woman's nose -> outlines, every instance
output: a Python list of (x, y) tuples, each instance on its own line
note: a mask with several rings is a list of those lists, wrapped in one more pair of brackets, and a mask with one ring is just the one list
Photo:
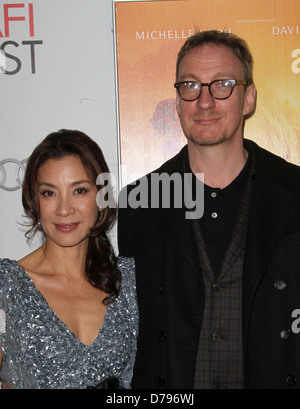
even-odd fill
[(74, 208), (73, 203), (71, 198), (67, 196), (59, 198), (57, 206), (56, 213), (63, 216), (67, 216), (70, 214), (74, 213)]

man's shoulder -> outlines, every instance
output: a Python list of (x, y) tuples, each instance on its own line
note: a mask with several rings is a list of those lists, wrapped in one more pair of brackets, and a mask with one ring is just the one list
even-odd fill
[(245, 145), (248, 149), (250, 148), (254, 154), (257, 162), (257, 169), (259, 173), (263, 172), (270, 175), (277, 179), (288, 179), (300, 183), (300, 166), (287, 161), (287, 160), (282, 157), (275, 154), (263, 148), (254, 142), (249, 140), (245, 139)]

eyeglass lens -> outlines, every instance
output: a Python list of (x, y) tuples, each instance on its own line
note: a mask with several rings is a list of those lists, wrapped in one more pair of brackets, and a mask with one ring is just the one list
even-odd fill
[(233, 87), (235, 84), (228, 80), (216, 80), (208, 84), (201, 84), (197, 82), (183, 82), (178, 85), (178, 90), (180, 95), (182, 99), (191, 101), (197, 99), (200, 95), (202, 91), (203, 86), (209, 86), (209, 91), (212, 96), (217, 99), (226, 99), (231, 95)]

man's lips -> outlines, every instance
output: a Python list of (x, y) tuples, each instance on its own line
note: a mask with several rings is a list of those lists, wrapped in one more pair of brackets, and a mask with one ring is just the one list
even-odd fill
[(200, 116), (194, 117), (194, 121), (197, 123), (206, 124), (211, 124), (217, 122), (220, 118), (220, 116), (216, 116), (216, 115), (214, 116)]
[(64, 232), (70, 232), (76, 229), (78, 225), (78, 223), (61, 223), (59, 224), (55, 224), (56, 227), (59, 231)]

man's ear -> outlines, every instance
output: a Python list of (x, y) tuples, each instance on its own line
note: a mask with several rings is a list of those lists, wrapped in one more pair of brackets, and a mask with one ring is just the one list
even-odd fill
[(179, 107), (180, 98), (177, 92), (176, 99), (176, 109), (178, 117), (180, 118), (180, 105)]
[(247, 85), (245, 98), (244, 104), (243, 115), (248, 117), (251, 116), (255, 109), (256, 103), (256, 88), (254, 84)]

